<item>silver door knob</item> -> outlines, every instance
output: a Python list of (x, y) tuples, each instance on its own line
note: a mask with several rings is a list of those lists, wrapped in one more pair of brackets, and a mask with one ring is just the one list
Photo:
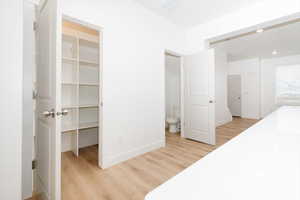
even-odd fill
[(45, 111), (42, 113), (44, 116), (44, 117), (48, 118), (46, 117), (50, 117), (54, 118), (55, 116), (55, 111), (56, 110), (52, 109), (49, 111)]
[(69, 111), (66, 109), (64, 109), (60, 112), (55, 113), (58, 115), (56, 116), (60, 116), (60, 115), (64, 116), (68, 115)]
[(214, 103), (214, 101), (212, 100), (210, 100), (209, 103)]

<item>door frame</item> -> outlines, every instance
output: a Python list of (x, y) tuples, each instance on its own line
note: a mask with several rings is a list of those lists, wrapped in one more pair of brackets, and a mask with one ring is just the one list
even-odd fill
[[(169, 50), (166, 49), (164, 52), (164, 61), (166, 61), (166, 55), (177, 57), (180, 59), (180, 123), (181, 129), (180, 136), (183, 138), (185, 138), (184, 127), (184, 102), (184, 82), (185, 84), (184, 74), (183, 55), (173, 51)], [(164, 94), (164, 106), (166, 112), (166, 97)], [(165, 80), (166, 70), (166, 67), (164, 62), (164, 80)], [(166, 87), (165, 81), (164, 82), (164, 91), (166, 91)], [(164, 115), (164, 122), (166, 122), (166, 115)]]
[[(99, 100), (101, 105), (101, 109), (99, 109), (99, 129), (98, 136), (99, 134), (98, 140), (99, 144), (98, 151), (98, 163), (99, 167), (102, 167), (103, 159), (103, 139), (102, 141), (103, 135), (103, 83), (103, 44), (103, 28), (89, 23), (84, 21), (80, 19), (71, 17), (62, 13), (61, 18), (59, 23), (62, 25), (62, 20), (66, 20), (83, 25), (84, 26), (94, 29), (98, 31), (100, 36), (99, 39), (99, 92)], [(59, 170), (59, 174), (57, 178), (59, 179), (58, 189), (60, 198), (61, 198), (61, 156), (59, 156), (58, 159), (57, 166)], [(57, 153), (58, 151), (61, 155), (61, 142), (59, 142), (60, 146), (56, 147)], [(37, 188), (36, 181), (34, 181), (33, 183), (33, 187), (36, 191)], [(60, 28), (60, 33), (62, 36), (62, 32)], [(60, 49), (62, 47), (56, 47)], [(59, 89), (60, 93), (62, 92)], [(36, 149), (36, 146), (33, 148)], [(34, 119), (35, 121), (38, 119)], [(59, 126), (61, 125), (59, 122)], [(60, 87), (60, 83), (59, 86), (57, 87)], [(58, 83), (55, 84), (58, 85)], [(58, 110), (57, 107), (56, 110)]]
[(63, 13), (62, 16), (62, 20), (66, 20), (75, 23), (79, 24), (98, 31), (99, 33), (99, 100), (100, 104), (99, 111), (99, 117), (98, 136), (98, 166), (101, 167), (103, 166), (103, 116), (103, 44), (103, 27), (96, 25), (93, 24), (79, 18), (75, 18), (70, 16)]

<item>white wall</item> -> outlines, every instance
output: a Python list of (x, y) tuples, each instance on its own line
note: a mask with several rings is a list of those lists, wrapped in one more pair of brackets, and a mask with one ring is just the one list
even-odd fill
[(245, 60), (230, 62), (229, 63), (229, 69), (228, 74), (231, 75), (241, 75), (242, 83), (241, 89), (242, 91), (241, 101), (242, 107), (242, 117), (245, 118), (255, 119), (259, 119), (261, 115), (260, 112), (261, 107), (260, 98), (261, 89), (260, 82), (260, 68), (261, 70), (260, 63), (260, 59), (256, 58), (252, 59), (249, 59)]
[(180, 53), (184, 46), (184, 32), (176, 26), (172, 24), (136, 3), (130, 0), (66, 0), (62, 2), (63, 6), (63, 13), (72, 17), (100, 26), (104, 28), (103, 43), (103, 100), (104, 104), (103, 111), (103, 166), (106, 167), (148, 151), (164, 146), (165, 140), (164, 127), (165, 109), (164, 105), (165, 101), (164, 78), (164, 53), (165, 49), (171, 50)]
[(1, 95), (0, 102), (1, 109), (0, 124), (1, 128), (0, 141), (0, 199), (11, 200), (21, 200), (21, 189), (22, 151), (22, 92), (23, 58), (22, 51), (23, 53), (23, 0), (11, 0), (9, 1), (0, 1), (0, 22), (1, 26), (0, 37), (0, 88)]
[(215, 65), (216, 63), (215, 70), (215, 120), (216, 126), (219, 126), (227, 123), (231, 121), (232, 121), (232, 116), (228, 107), (228, 101), (227, 94), (228, 96), (227, 87), (227, 79), (228, 69), (227, 54), (224, 52), (220, 50), (216, 49), (215, 56)]
[(293, 56), (282, 57), (278, 58), (264, 59), (261, 60), (261, 84), (262, 88), (261, 93), (262, 117), (264, 117), (272, 112), (277, 108), (275, 100), (276, 82), (276, 67), (278, 66), (293, 65), (300, 64), (300, 55), (295, 55)]
[(220, 18), (199, 25), (188, 30), (187, 35), (187, 45), (186, 52), (190, 53), (198, 51), (205, 47), (205, 40), (210, 38), (237, 31), (263, 23), (300, 12), (300, 0), (264, 0), (256, 4), (229, 14)]
[(181, 76), (180, 72), (181, 70), (181, 66), (180, 57), (176, 57), (168, 55), (166, 55), (165, 59), (165, 67), (166, 71), (165, 72), (165, 77), (166, 89), (165, 87), (166, 93), (166, 117), (180, 117), (180, 111), (181, 105), (180, 107), (181, 92), (180, 94), (181, 86)]

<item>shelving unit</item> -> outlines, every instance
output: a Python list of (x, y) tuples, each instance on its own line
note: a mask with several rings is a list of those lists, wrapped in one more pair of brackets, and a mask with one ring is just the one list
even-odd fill
[[(100, 101), (99, 92), (100, 83), (99, 76), (100, 78), (99, 61), (99, 34), (90, 34), (91, 31), (85, 31), (81, 25), (74, 25), (70, 22), (63, 21), (62, 52), (62, 101), (62, 108), (69, 111), (68, 115), (64, 116), (62, 120), (62, 143), (69, 147), (62, 150), (65, 151), (72, 150), (75, 155), (79, 156), (79, 149), (82, 145), (80, 143), (80, 138), (84, 137), (88, 137), (93, 134), (98, 134), (99, 122), (99, 109)], [(85, 139), (84, 147), (85, 146), (89, 145), (86, 141), (90, 141)]]

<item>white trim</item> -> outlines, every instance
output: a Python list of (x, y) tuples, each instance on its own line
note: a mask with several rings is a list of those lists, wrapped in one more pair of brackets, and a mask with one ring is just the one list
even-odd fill
[(217, 121), (215, 127), (216, 125), (216, 129), (219, 125), (220, 126), (224, 125), (230, 122), (231, 121), (233, 120), (231, 119), (232, 120), (228, 119), (222, 119), (224, 120)]
[(137, 148), (133, 150), (122, 153), (115, 156), (107, 156), (106, 160), (105, 158), (102, 164), (102, 168), (105, 169), (110, 167), (114, 165), (122, 162), (135, 157), (143, 154), (149, 152), (156, 150), (160, 148), (165, 147), (165, 140), (162, 140), (148, 145), (142, 146), (144, 147)]
[(184, 99), (185, 89), (184, 82), (185, 84), (184, 67), (184, 59), (182, 55), (180, 58), (181, 65), (180, 63), (180, 73), (181, 89), (180, 91), (181, 99), (180, 103), (181, 101), (181, 115), (180, 113), (181, 121), (181, 137), (184, 138), (185, 138), (185, 110), (184, 112), (185, 105), (184, 107), (185, 103), (185, 97)]

